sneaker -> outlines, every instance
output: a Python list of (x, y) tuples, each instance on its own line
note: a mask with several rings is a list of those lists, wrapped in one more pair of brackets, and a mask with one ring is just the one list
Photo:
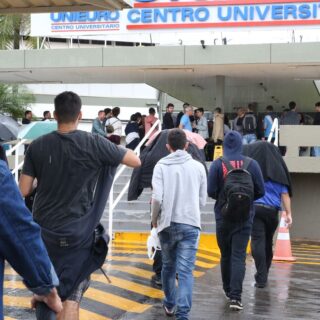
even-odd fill
[(257, 283), (256, 281), (255, 286), (257, 288), (265, 288), (266, 287), (266, 283)]
[(175, 313), (175, 309), (174, 307), (170, 309), (171, 308), (166, 307), (163, 303), (163, 308), (165, 312), (166, 316), (171, 317), (173, 317)]
[(239, 311), (243, 309), (243, 305), (242, 305), (241, 301), (237, 300), (230, 300), (230, 304), (229, 306), (230, 310), (235, 311)]
[(161, 276), (160, 276), (156, 274), (154, 274), (151, 278), (152, 282), (156, 285), (162, 287), (162, 283)]

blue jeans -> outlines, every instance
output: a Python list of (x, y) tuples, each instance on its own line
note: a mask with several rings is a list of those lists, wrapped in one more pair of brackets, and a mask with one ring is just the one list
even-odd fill
[(257, 138), (255, 134), (253, 133), (251, 134), (247, 134), (243, 135), (242, 143), (245, 145), (245, 144), (249, 144), (253, 143), (257, 141)]
[(314, 157), (320, 157), (320, 147), (319, 146), (315, 146), (314, 148), (313, 146), (313, 151)]
[[(164, 305), (169, 308), (177, 307), (175, 315), (177, 320), (187, 320), (192, 304), (193, 276), (192, 272), (194, 268), (199, 239), (200, 231), (197, 227), (185, 224), (175, 223), (172, 222), (170, 226), (159, 233), (160, 243), (161, 243), (163, 267), (162, 268), (162, 284), (165, 295), (164, 301)], [(178, 273), (178, 287), (176, 291), (176, 273)]]
[(252, 222), (249, 220), (243, 223), (233, 223), (223, 220), (216, 220), (216, 229), (218, 245), (221, 252), (221, 271), (223, 286), (223, 288), (227, 295), (232, 299), (241, 301), (242, 288), (245, 272), (246, 250), (250, 236), (252, 227)]

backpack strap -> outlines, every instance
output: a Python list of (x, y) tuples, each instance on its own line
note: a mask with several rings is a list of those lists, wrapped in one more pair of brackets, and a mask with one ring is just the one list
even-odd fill
[(226, 167), (228, 171), (229, 172), (235, 169), (228, 160), (224, 157), (220, 157), (220, 158), (222, 162)]
[(252, 159), (251, 159), (247, 157), (245, 157), (243, 163), (242, 168), (243, 170), (247, 170), (248, 167), (251, 162)]

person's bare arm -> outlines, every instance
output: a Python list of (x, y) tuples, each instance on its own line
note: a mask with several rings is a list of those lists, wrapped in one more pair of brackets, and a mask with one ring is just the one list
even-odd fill
[(285, 209), (286, 215), (286, 223), (289, 228), (292, 224), (292, 220), (291, 205), (291, 201), (290, 197), (288, 193), (282, 193), (281, 197), (284, 209)]
[(183, 129), (184, 128), (183, 124), (180, 123), (179, 125), (179, 129)]
[(19, 181), (19, 185), (20, 191), (23, 197), (25, 197), (32, 193), (33, 189), (33, 183), (35, 178), (24, 174), (21, 174)]
[(151, 207), (152, 217), (152, 225), (155, 229), (157, 226), (157, 222), (159, 214), (161, 209), (161, 205), (160, 202), (155, 199), (152, 199)]
[(131, 150), (128, 149), (121, 163), (130, 167), (136, 168), (134, 167), (139, 167), (141, 164), (140, 158)]

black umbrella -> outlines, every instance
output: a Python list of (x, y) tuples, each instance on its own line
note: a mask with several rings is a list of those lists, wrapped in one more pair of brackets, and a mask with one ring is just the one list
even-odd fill
[(2, 115), (0, 115), (0, 141), (9, 141), (16, 140), (17, 138), (18, 133), (19, 129), (19, 124), (14, 120), (10, 117)]
[(282, 157), (278, 148), (274, 145), (268, 142), (264, 141), (257, 141), (257, 142), (243, 146), (243, 155), (250, 157), (257, 161), (260, 167), (265, 181), (270, 180), (287, 186), (289, 191), (290, 196), (292, 196), (292, 188), (290, 174), (285, 162)]

